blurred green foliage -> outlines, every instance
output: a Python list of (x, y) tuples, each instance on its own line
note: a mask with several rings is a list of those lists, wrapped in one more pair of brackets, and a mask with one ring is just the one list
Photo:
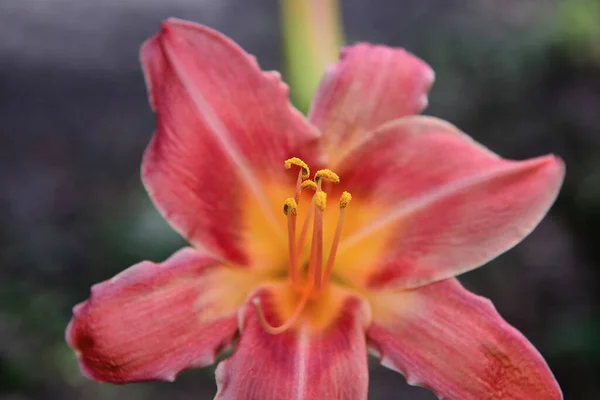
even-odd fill
[(338, 57), (338, 53), (343, 41), (343, 31), (341, 23), (341, 13), (339, 7), (339, 0), (281, 0), (281, 21), (286, 71), (284, 76), (289, 84), (292, 99), (297, 108), (306, 113), (315, 90), (328, 65), (335, 63)]
[(561, 43), (574, 59), (584, 61), (592, 59), (600, 66), (600, 2), (596, 0), (567, 0), (560, 2), (559, 6), (556, 36), (556, 40)]

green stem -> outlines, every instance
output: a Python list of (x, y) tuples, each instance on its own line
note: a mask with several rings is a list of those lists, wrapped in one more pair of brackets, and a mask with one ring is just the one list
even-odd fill
[(286, 79), (290, 86), (292, 99), (299, 109), (306, 111), (316, 88), (327, 66), (337, 61), (339, 49), (343, 42), (343, 36), (341, 16), (338, 0), (281, 0), (281, 14), (283, 29), (284, 51), (286, 66)]

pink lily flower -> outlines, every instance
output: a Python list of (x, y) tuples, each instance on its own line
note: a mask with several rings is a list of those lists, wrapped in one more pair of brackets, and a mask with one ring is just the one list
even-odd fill
[(536, 227), (556, 198), (564, 176), (564, 163), (552, 154), (519, 162), (503, 159), (445, 121), (416, 114), (424, 109), (435, 74), (427, 64), (404, 50), (358, 43), (343, 50), (340, 61), (325, 74), (306, 119), (288, 103), (287, 89), (276, 72), (262, 72), (255, 59), (222, 34), (189, 22), (171, 19), (164, 23), (161, 31), (142, 46), (141, 56), (151, 103), (157, 118), (157, 130), (143, 158), (142, 179), (159, 212), (191, 243), (160, 264), (146, 260), (91, 288), (91, 298), (76, 307), (65, 337), (77, 354), (83, 374), (102, 382), (123, 383), (156, 380), (172, 381), (181, 370), (211, 365), (226, 348), (236, 350), (216, 368), (217, 399), (268, 400), (287, 398), (315, 400), (351, 400), (368, 398), (368, 351), (380, 358), (383, 365), (404, 374), (409, 384), (428, 387), (441, 399), (562, 399), (561, 390), (543, 358), (526, 338), (502, 319), (490, 301), (465, 290), (454, 276), (478, 267), (516, 245)]

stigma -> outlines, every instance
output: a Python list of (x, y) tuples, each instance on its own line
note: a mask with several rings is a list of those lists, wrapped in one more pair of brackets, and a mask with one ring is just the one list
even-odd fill
[[(288, 330), (293, 326), (304, 309), (309, 300), (316, 298), (323, 292), (330, 280), (341, 235), (345, 212), (352, 198), (350, 192), (343, 192), (339, 201), (339, 215), (333, 239), (326, 263), (323, 265), (323, 223), (324, 213), (327, 207), (327, 194), (322, 188), (323, 179), (336, 184), (340, 184), (340, 178), (336, 173), (328, 169), (323, 169), (316, 172), (312, 181), (309, 166), (301, 159), (294, 157), (284, 161), (285, 168), (299, 167), (298, 176), (296, 182), (294, 195), (284, 200), (283, 207), (283, 212), (287, 219), (288, 243), (288, 273), (291, 287), (300, 294), (300, 299), (295, 309), (285, 322), (278, 326), (270, 325), (266, 320), (259, 298), (255, 297), (252, 301), (261, 325), (266, 332), (273, 334), (279, 334)], [(299, 235), (297, 235), (297, 219), (302, 191), (312, 191), (313, 193), (305, 218), (301, 226)], [(308, 261), (308, 268), (301, 270), (300, 262), (306, 243), (311, 220), (312, 222), (312, 236), (310, 240), (310, 249)]]

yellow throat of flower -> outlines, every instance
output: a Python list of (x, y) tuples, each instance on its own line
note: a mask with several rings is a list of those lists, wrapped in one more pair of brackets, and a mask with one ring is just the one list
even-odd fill
[[(343, 192), (339, 201), (339, 216), (334, 237), (325, 266), (323, 266), (323, 216), (327, 203), (327, 195), (322, 189), (322, 183), (324, 179), (336, 184), (340, 182), (339, 175), (328, 169), (319, 170), (314, 175), (314, 180), (310, 180), (310, 170), (307, 164), (299, 158), (293, 157), (284, 162), (285, 169), (291, 169), (294, 165), (300, 168), (298, 175), (294, 196), (286, 199), (283, 205), (283, 211), (287, 218), (289, 258), (289, 277), (292, 287), (302, 295), (300, 300), (291, 316), (279, 326), (272, 326), (267, 322), (258, 297), (254, 299), (253, 303), (262, 326), (266, 331), (272, 334), (278, 334), (286, 331), (293, 325), (304, 309), (309, 299), (319, 296), (326, 286), (330, 279), (340, 239), (346, 209), (352, 198), (350, 192)], [(308, 190), (314, 191), (309, 207), (298, 238), (296, 236), (297, 218), (301, 192)], [(313, 222), (313, 228), (308, 267), (305, 274), (300, 273), (300, 259), (306, 240), (311, 218)]]

